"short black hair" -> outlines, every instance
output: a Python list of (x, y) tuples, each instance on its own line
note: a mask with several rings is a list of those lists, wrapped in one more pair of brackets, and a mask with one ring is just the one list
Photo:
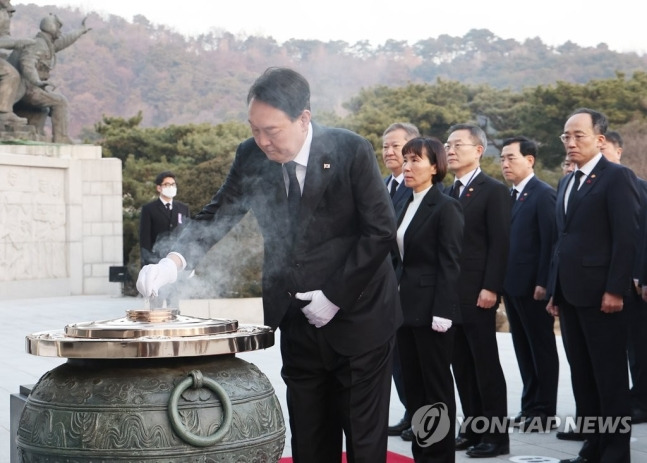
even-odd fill
[(446, 175), (448, 166), (446, 151), (443, 144), (437, 138), (431, 137), (417, 137), (410, 140), (402, 147), (402, 155), (413, 154), (419, 157), (427, 157), (432, 165), (436, 165), (436, 173), (432, 177), (432, 184), (436, 184), (442, 182)]
[(531, 155), (536, 158), (538, 149), (537, 143), (524, 136), (517, 136), (508, 138), (503, 141), (502, 147), (504, 147), (514, 143), (519, 143), (519, 149), (522, 155), (525, 156)]
[(156, 185), (161, 185), (165, 178), (172, 178), (175, 180), (176, 178), (174, 173), (170, 171), (165, 171), (159, 174), (158, 174), (155, 180)]
[(301, 115), (304, 110), (310, 110), (310, 90), (308, 81), (300, 73), (288, 68), (274, 67), (270, 67), (254, 82), (249, 91), (247, 99), (248, 106), (252, 100), (258, 100), (284, 112), (294, 121)]
[(623, 147), (623, 139), (621, 135), (616, 131), (606, 131), (605, 136), (606, 140), (618, 147), (621, 148)]

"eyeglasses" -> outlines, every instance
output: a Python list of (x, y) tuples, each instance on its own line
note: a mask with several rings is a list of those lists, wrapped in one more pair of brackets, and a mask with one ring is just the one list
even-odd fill
[(174, 187), (178, 185), (175, 183), (162, 183), (161, 186), (164, 187)]
[(579, 134), (573, 135), (561, 134), (559, 137), (562, 142), (564, 143), (568, 143), (572, 140), (576, 142), (576, 143), (580, 141), (584, 138), (592, 136), (591, 134)]
[(456, 143), (457, 144), (445, 143), (444, 146), (445, 150), (448, 151), (452, 149), (455, 150), (460, 150), (462, 147), (467, 146), (479, 146), (476, 144)]

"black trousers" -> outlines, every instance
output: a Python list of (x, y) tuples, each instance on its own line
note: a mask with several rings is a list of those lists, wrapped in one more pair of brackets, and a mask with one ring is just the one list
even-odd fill
[(595, 425), (599, 420), (616, 421), (620, 423), (616, 429), (610, 428), (603, 430), (598, 426), (592, 426), (579, 455), (591, 462), (624, 463), (630, 461), (630, 426), (622, 426), (622, 419), (626, 423), (630, 423), (630, 401), (627, 366), (627, 314), (625, 310), (610, 314), (603, 313), (599, 307), (576, 307), (560, 298), (558, 305), (561, 329), (567, 336), (568, 359), (570, 364), (572, 385), (580, 417), (585, 420), (589, 419)]
[(555, 416), (556, 412), (559, 371), (559, 361), (554, 332), (554, 317), (545, 310), (547, 302), (534, 300), (532, 296), (524, 297), (510, 296), (506, 294), (504, 300), (514, 348), (518, 363), (523, 386), (521, 401), (521, 412), (526, 416), (536, 416), (542, 414), (549, 416)]
[(647, 327), (647, 303), (643, 301), (641, 296), (632, 291), (631, 295), (625, 299), (625, 307), (629, 323), (628, 354), (628, 358), (632, 384), (631, 391), (631, 403), (632, 407), (647, 413), (647, 336), (645, 332), (645, 327)]
[(382, 463), (386, 462), (388, 418), (390, 395), (394, 338), (386, 339), (383, 345), (360, 355), (352, 356), (341, 355), (333, 350), (323, 335), (324, 327), (319, 329), (310, 324), (302, 313), (295, 311), (286, 316), (281, 325), (282, 376), (287, 386), (287, 403), (292, 437), (291, 441), (292, 455), (295, 463), (337, 463), (341, 461), (343, 433), (346, 437), (347, 462), (352, 463)]
[[(496, 335), (496, 313), (494, 308), (487, 310), (471, 306), (468, 310), (478, 310), (478, 316), (466, 323), (456, 325), (454, 351), (452, 367), (465, 420), (459, 433), (476, 442), (503, 444), (509, 442), (509, 436), (505, 424), (508, 418), (507, 405), (507, 393), (505, 377), (500, 363)], [(479, 423), (479, 426), (470, 426), (469, 423)], [(484, 421), (488, 426), (483, 426)]]
[(399, 352), (397, 341), (394, 346), (393, 355), (393, 371), (392, 375), (394, 384), (397, 392), (398, 397), (400, 401), (405, 408), (405, 413), (403, 419), (410, 421), (411, 417), (407, 409), (406, 393), (405, 392), (402, 368)]
[[(409, 416), (412, 416), (423, 407), (439, 404), (444, 419), (449, 421), (434, 420), (437, 427), (433, 432), (438, 434), (429, 440), (430, 446), (423, 441), (422, 446), (416, 437), (412, 442), (412, 452), (416, 463), (437, 462), (453, 463), (455, 459), (455, 433), (456, 409), (453, 378), (451, 371), (451, 363), (454, 339), (454, 326), (444, 333), (438, 333), (428, 327), (401, 327), (397, 333), (397, 344), (400, 355)], [(419, 433), (415, 427), (414, 431), (419, 436), (425, 437), (425, 432)], [(413, 422), (414, 427), (419, 423)]]

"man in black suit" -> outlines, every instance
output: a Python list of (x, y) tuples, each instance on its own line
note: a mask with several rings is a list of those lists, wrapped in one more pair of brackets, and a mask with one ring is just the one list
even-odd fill
[(534, 165), (537, 153), (537, 144), (528, 138), (520, 136), (504, 140), (500, 157), (502, 172), (506, 180), (512, 183), (511, 196), (512, 205), (509, 255), (504, 286), (504, 300), (514, 347), (523, 384), (520, 413), (513, 419), (513, 423), (530, 432), (548, 431), (555, 426), (559, 369), (559, 362), (554, 331), (554, 318), (546, 312), (546, 290), (552, 247), (556, 237), (555, 226), (555, 189), (534, 175)]
[[(189, 221), (189, 207), (185, 204), (174, 199), (177, 193), (177, 185), (174, 173), (169, 171), (159, 173), (155, 180), (156, 190), (159, 195), (158, 199), (144, 205), (141, 210), (139, 232), (141, 265), (154, 264), (167, 255), (179, 229)], [(163, 289), (159, 298), (155, 298), (150, 302), (154, 306), (161, 307), (166, 299), (168, 307), (178, 307), (178, 297), (175, 288), (171, 286)]]
[[(452, 366), (465, 420), (456, 440), (456, 450), (466, 450), (469, 457), (492, 457), (509, 453), (509, 438), (507, 430), (507, 398), (505, 377), (500, 363), (496, 335), (496, 312), (502, 292), (508, 253), (510, 222), (510, 198), (508, 188), (502, 183), (484, 174), (480, 168), (480, 159), (487, 146), (487, 136), (480, 127), (469, 124), (458, 124), (450, 128), (446, 148), (450, 172), (455, 174), (455, 182), (449, 194), (459, 199), (463, 209), (465, 221), (463, 245), (460, 263), (461, 271), (459, 289), (462, 323), (456, 325), (454, 357)], [(478, 426), (471, 426), (476, 418), (485, 418), (489, 428), (480, 434)]]
[[(634, 270), (634, 289), (625, 300), (625, 307), (629, 321), (628, 356), (632, 385), (630, 392), (631, 396), (631, 410), (632, 424), (647, 422), (647, 337), (643, 331), (647, 325), (647, 304), (642, 297), (643, 291), (647, 290), (647, 278), (643, 275), (645, 266), (643, 250), (645, 245), (646, 222), (647, 216), (643, 213), (640, 218)], [(617, 131), (606, 131), (605, 136), (605, 142), (601, 148), (601, 152), (609, 162), (620, 164), (623, 150), (623, 139)], [(637, 178), (637, 185), (640, 197), (641, 211), (647, 206), (647, 181), (641, 178)]]
[(557, 238), (551, 262), (548, 291), (551, 298), (547, 306), (549, 313), (560, 317), (560, 326), (567, 339), (565, 346), (571, 370), (571, 380), (579, 414), (584, 421), (582, 429), (588, 435), (577, 458), (562, 461), (567, 463), (630, 462), (630, 400), (627, 369), (627, 319), (623, 300), (633, 288), (632, 277), (638, 225), (639, 198), (635, 175), (628, 169), (608, 161), (600, 152), (609, 122), (603, 114), (587, 108), (580, 108), (569, 116), (561, 136), (569, 158), (578, 166), (573, 173), (561, 179), (558, 186), (556, 206)]
[(412, 189), (405, 186), (402, 171), (403, 158), (402, 153), (402, 148), (407, 141), (420, 136), (418, 128), (414, 124), (398, 122), (390, 125), (384, 132), (382, 137), (383, 141), (383, 146), (382, 157), (385, 167), (390, 170), (391, 174), (386, 177), (385, 181), (387, 188), (390, 193), (397, 217), (403, 208), (408, 202)]
[(190, 268), (249, 211), (253, 211), (264, 238), (263, 291), (264, 320), (267, 325), (281, 330), (282, 376), (287, 386), (287, 402), (292, 436), (291, 447), (294, 461), (309, 463), (341, 461), (342, 437), (345, 432), (348, 461), (385, 462), (394, 336), (402, 320), (396, 280), (389, 254), (396, 237), (395, 216), (371, 144), (365, 139), (347, 130), (322, 127), (311, 121), (309, 84), (303, 76), (287, 68), (269, 68), (253, 84), (248, 94), (248, 117), (253, 137), (240, 144), (227, 179), (212, 199), (184, 230), (172, 252), (157, 265), (145, 267), (140, 273), (136, 287), (145, 295), (155, 292), (160, 284), (173, 280), (185, 261)]
[[(390, 194), (396, 215), (398, 218), (403, 208), (409, 201), (413, 190), (404, 184), (402, 149), (406, 142), (421, 135), (416, 126), (410, 123), (397, 122), (390, 125), (383, 133), (382, 157), (385, 167), (392, 172), (385, 179), (385, 183)], [(398, 436), (407, 441), (411, 441), (414, 437), (411, 427), (411, 417), (408, 412), (402, 374), (401, 362), (396, 342), (394, 347), (393, 360), (393, 378), (398, 396), (405, 409), (405, 414), (397, 424), (388, 427), (388, 435), (393, 436)]]

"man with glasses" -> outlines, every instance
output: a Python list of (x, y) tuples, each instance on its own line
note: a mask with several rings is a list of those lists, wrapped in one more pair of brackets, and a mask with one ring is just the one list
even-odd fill
[[(455, 181), (448, 193), (460, 200), (465, 217), (463, 247), (460, 263), (461, 272), (459, 288), (462, 322), (457, 324), (452, 366), (465, 420), (456, 440), (456, 450), (466, 450), (469, 457), (492, 457), (509, 454), (509, 438), (507, 430), (507, 397), (505, 377), (500, 363), (496, 335), (496, 313), (503, 287), (508, 253), (510, 226), (510, 193), (505, 185), (482, 172), (480, 168), (480, 159), (487, 146), (487, 136), (480, 127), (468, 124), (458, 124), (450, 128), (446, 147), (449, 170), (455, 175)], [(484, 432), (474, 424), (481, 423), (484, 417), (489, 428)]]
[[(144, 205), (141, 210), (139, 234), (141, 266), (158, 263), (161, 259), (167, 255), (176, 236), (176, 231), (189, 221), (189, 206), (174, 199), (177, 192), (177, 185), (174, 172), (166, 171), (157, 175), (155, 181), (158, 198)], [(150, 302), (155, 306), (161, 307), (165, 299), (169, 307), (177, 307), (178, 303), (176, 292), (172, 288), (164, 288), (166, 298), (161, 296)]]
[(564, 176), (572, 172), (575, 168), (574, 162), (573, 164), (568, 157), (567, 155), (564, 160), (561, 164), (562, 172), (563, 176)]
[(552, 257), (548, 288), (550, 299), (546, 310), (558, 317), (565, 340), (565, 348), (571, 371), (572, 386), (579, 413), (584, 423), (581, 429), (587, 436), (577, 458), (562, 460), (563, 463), (629, 462), (630, 458), (631, 411), (627, 367), (627, 316), (623, 300), (631, 290), (638, 224), (639, 200), (635, 176), (630, 170), (609, 161), (600, 153), (609, 123), (602, 113), (586, 108), (579, 108), (568, 117), (561, 137), (567, 154), (577, 167), (573, 173), (562, 178), (558, 184), (556, 207), (557, 239)]

